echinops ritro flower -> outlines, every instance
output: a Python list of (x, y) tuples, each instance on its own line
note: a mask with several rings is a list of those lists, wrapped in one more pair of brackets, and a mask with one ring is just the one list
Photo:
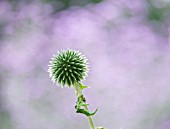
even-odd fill
[(64, 86), (66, 85), (70, 87), (76, 83), (78, 83), (85, 79), (87, 75), (88, 69), (87, 59), (78, 51), (72, 50), (65, 50), (63, 51), (59, 51), (57, 55), (54, 55), (54, 56), (50, 62), (49, 69), (48, 68), (49, 76), (53, 82), (53, 83), (57, 82), (59, 85)]

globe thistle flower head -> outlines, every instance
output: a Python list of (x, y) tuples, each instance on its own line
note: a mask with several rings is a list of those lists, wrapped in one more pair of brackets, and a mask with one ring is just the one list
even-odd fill
[(60, 51), (59, 50), (58, 55), (54, 55), (54, 56), (50, 62), (49, 69), (48, 68), (49, 76), (53, 82), (53, 83), (57, 82), (59, 85), (64, 86), (66, 85), (70, 87), (76, 83), (78, 83), (85, 79), (87, 75), (88, 69), (87, 59), (78, 51), (72, 50), (63, 50), (65, 51)]

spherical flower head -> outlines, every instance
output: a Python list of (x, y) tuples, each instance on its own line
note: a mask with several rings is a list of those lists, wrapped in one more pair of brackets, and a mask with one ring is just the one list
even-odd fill
[(88, 70), (87, 60), (79, 51), (71, 50), (63, 50), (65, 51), (60, 51), (59, 50), (58, 55), (54, 55), (54, 56), (50, 62), (49, 69), (48, 68), (49, 76), (53, 82), (53, 83), (57, 82), (60, 86), (66, 86), (70, 87), (75, 84), (80, 82), (86, 78)]

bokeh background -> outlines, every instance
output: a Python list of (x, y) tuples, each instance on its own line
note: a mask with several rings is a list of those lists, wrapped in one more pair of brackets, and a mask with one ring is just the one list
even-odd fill
[(84, 93), (90, 106), (90, 111), (94, 111), (98, 106), (99, 110), (93, 119), (96, 126), (103, 126), (109, 129), (170, 129), (170, 37), (170, 0), (1, 0), (0, 3), (0, 129), (89, 129), (89, 125), (86, 117), (80, 114), (76, 114), (74, 108), (76, 100), (76, 96), (73, 89), (63, 88), (58, 87), (50, 81), (47, 71), (50, 59), (58, 50), (70, 48), (81, 51), (89, 60), (90, 66), (90, 70), (89, 75), (83, 83), (91, 87), (85, 90)]

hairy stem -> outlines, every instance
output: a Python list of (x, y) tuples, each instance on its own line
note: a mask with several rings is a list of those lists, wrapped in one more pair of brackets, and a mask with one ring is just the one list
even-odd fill
[[(78, 97), (82, 95), (83, 95), (82, 92), (81, 88), (80, 87), (79, 83), (75, 83), (77, 84), (74, 84), (74, 87), (76, 91), (76, 93)], [(95, 127), (93, 123), (92, 119), (89, 115), (88, 117), (88, 120), (90, 124), (90, 128), (93, 129), (95, 129)], [(85, 110), (89, 111), (87, 106), (88, 105), (84, 106)]]

